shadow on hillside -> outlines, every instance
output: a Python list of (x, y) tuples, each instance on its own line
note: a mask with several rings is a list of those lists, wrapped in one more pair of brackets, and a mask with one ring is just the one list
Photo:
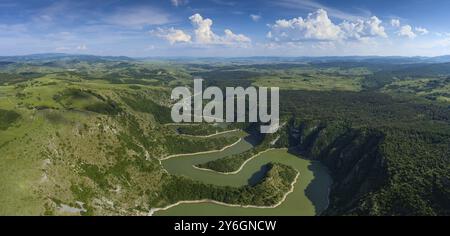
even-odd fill
[(332, 183), (332, 180), (330, 176), (326, 167), (318, 161), (312, 161), (308, 168), (313, 174), (313, 178), (312, 180), (305, 190), (305, 194), (308, 199), (312, 202), (315, 208), (316, 215), (318, 215), (324, 211), (328, 207), (329, 201), (329, 189)]
[[(305, 190), (305, 194), (307, 198), (311, 201), (315, 209), (316, 215), (318, 215), (324, 211), (328, 207), (329, 201), (329, 188), (331, 187), (332, 181), (331, 177), (327, 168), (319, 161), (315, 160), (311, 160), (311, 164), (309, 164), (308, 168), (313, 174), (313, 178)], [(310, 159), (302, 157), (305, 155), (305, 151), (298, 147), (293, 147), (288, 149), (288, 153), (296, 156), (299, 158)], [(300, 177), (301, 179), (301, 172)]]
[(266, 165), (262, 165), (260, 169), (251, 176), (248, 180), (248, 185), (250, 186), (254, 186), (259, 183), (260, 183), (262, 179), (266, 176), (267, 173), (270, 169), (268, 164), (264, 164)]

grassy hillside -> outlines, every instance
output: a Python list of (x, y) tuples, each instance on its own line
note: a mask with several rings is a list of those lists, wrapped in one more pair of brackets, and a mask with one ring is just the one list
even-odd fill
[(169, 175), (159, 160), (170, 155), (221, 149), (244, 137), (239, 131), (210, 137), (200, 137), (238, 128), (250, 131), (248, 124), (211, 124), (175, 125), (170, 122), (170, 92), (173, 87), (183, 85), (191, 86), (194, 76), (202, 76), (207, 86), (279, 86), (281, 90), (280, 105), (282, 120), (290, 121), (278, 133), (260, 139), (256, 148), (199, 166), (225, 172), (235, 170), (253, 155), (270, 147), (289, 147), (291, 152), (319, 160), (331, 170), (334, 180), (330, 195), (330, 205), (324, 214), (335, 215), (347, 214), (368, 215), (449, 215), (450, 151), (450, 123), (448, 69), (446, 64), (413, 62), (403, 63), (378, 58), (374, 61), (337, 61), (317, 62), (313, 60), (284, 62), (280, 61), (245, 61), (241, 63), (218, 60), (209, 62), (143, 61), (126, 58), (70, 57), (54, 55), (46, 58), (9, 58), (0, 67), (0, 215), (136, 215), (147, 214), (151, 208), (164, 206), (180, 200), (192, 200), (206, 198), (237, 204), (269, 205), (277, 202), (290, 185), (296, 172), (292, 168), (274, 163), (258, 185), (236, 188), (207, 185), (184, 176)]
[(157, 202), (164, 196), (158, 195), (165, 183), (166, 175), (159, 163), (158, 159), (174, 154), (204, 151), (222, 147), (235, 142), (239, 137), (196, 138), (179, 136), (173, 128), (160, 124), (168, 122), (170, 111), (167, 105), (168, 90), (150, 86), (139, 86), (139, 90), (128, 84), (113, 84), (102, 81), (94, 81), (80, 77), (75, 80), (71, 77), (59, 74), (46, 76), (9, 86), (2, 86), (2, 94), (5, 98), (0, 105), (0, 145), (1, 161), (0, 214), (15, 215), (30, 214), (35, 215), (50, 214), (54, 215), (91, 214), (145, 214), (152, 207), (151, 202)]

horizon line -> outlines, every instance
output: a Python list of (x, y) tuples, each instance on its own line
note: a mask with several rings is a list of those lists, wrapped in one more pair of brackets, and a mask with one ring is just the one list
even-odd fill
[(9, 57), (21, 57), (32, 56), (55, 55), (78, 56), (85, 56), (108, 57), (126, 57), (132, 59), (162, 58), (330, 58), (361, 57), (369, 57), (376, 58), (374, 57), (383, 58), (434, 58), (441, 57), (450, 56), (450, 54), (443, 54), (435, 56), (430, 56), (416, 55), (412, 56), (396, 55), (372, 55), (339, 55), (317, 56), (307, 56), (303, 55), (295, 56), (285, 56), (269, 55), (247, 56), (183, 56), (179, 55), (175, 56), (137, 56), (115, 55), (105, 55), (85, 53), (68, 53), (46, 52), (40, 53), (19, 54), (9, 55), (0, 55), (0, 58)]

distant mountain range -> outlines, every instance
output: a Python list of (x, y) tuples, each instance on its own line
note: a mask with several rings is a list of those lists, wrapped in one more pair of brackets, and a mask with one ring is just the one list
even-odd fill
[(253, 62), (264, 63), (274, 62), (283, 63), (317, 63), (340, 62), (380, 63), (385, 64), (403, 64), (426, 63), (445, 63), (450, 62), (450, 55), (446, 55), (433, 57), (423, 57), (417, 56), (413, 57), (393, 56), (343, 56), (309, 57), (274, 57), (270, 56), (242, 57), (141, 57), (137, 58), (122, 56), (103, 56), (80, 54), (48, 53), (41, 54), (35, 54), (15, 56), (0, 56), (0, 62), (21, 62), (44, 61), (66, 60), (95, 61), (150, 61), (154, 60), (173, 61), (177, 61), (214, 62), (227, 61), (247, 63)]
[(12, 62), (16, 62), (39, 61), (47, 61), (62, 60), (66, 60), (70, 61), (71, 60), (94, 61), (104, 60), (109, 61), (128, 61), (135, 60), (131, 58), (123, 56), (99, 56), (95, 55), (77, 54), (52, 53), (45, 53), (43, 54), (35, 54), (15, 56), (0, 56), (0, 62), (10, 61)]

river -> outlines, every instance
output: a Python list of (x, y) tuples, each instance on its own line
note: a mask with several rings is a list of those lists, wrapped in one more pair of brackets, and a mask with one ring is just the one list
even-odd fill
[(230, 155), (242, 152), (253, 147), (251, 139), (247, 137), (236, 144), (221, 151), (209, 153), (175, 157), (162, 161), (162, 164), (169, 173), (187, 176), (193, 179), (208, 183), (217, 185), (240, 186), (248, 184), (253, 184), (260, 180), (265, 172), (265, 166), (270, 162), (276, 162), (285, 164), (291, 166), (300, 172), (299, 180), (295, 183), (293, 192), (289, 194), (283, 203), (275, 208), (248, 208), (225, 206), (212, 203), (183, 203), (165, 210), (155, 212), (155, 215), (247, 215), (315, 215), (325, 210), (328, 204), (328, 196), (329, 188), (332, 182), (331, 178), (326, 168), (320, 162), (308, 160), (289, 153), (287, 149), (274, 149), (261, 154), (247, 163), (239, 173), (228, 175), (214, 172), (196, 169), (193, 165), (221, 158)]

